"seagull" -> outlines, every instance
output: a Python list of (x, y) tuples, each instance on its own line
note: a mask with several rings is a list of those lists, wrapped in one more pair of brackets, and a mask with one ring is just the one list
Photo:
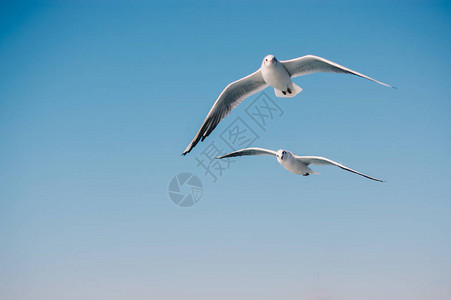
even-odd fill
[(329, 72), (350, 74), (362, 77), (388, 87), (393, 87), (389, 85), (347, 68), (336, 63), (317, 56), (309, 55), (285, 61), (280, 61), (276, 59), (274, 55), (267, 55), (263, 60), (260, 69), (253, 73), (241, 79), (231, 83), (225, 88), (214, 103), (202, 125), (197, 133), (182, 155), (186, 155), (196, 146), (199, 141), (203, 141), (227, 115), (245, 99), (269, 86), (273, 87), (277, 97), (293, 97), (303, 90), (290, 79), (292, 78), (319, 72)]
[(216, 157), (216, 159), (220, 159), (234, 157), (242, 156), (265, 155), (269, 155), (276, 156), (278, 163), (282, 165), (287, 170), (297, 175), (307, 176), (311, 174), (320, 174), (309, 168), (309, 165), (333, 165), (345, 170), (362, 176), (375, 181), (384, 182), (384, 181), (369, 176), (359, 172), (325, 157), (315, 156), (299, 156), (289, 151), (282, 149), (276, 151), (260, 148), (247, 148), (231, 152), (231, 153)]

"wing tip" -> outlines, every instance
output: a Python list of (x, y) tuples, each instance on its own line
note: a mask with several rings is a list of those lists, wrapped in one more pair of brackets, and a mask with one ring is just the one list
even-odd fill
[(380, 81), (374, 79), (370, 77), (369, 76), (370, 80), (371, 80), (382, 85), (393, 89), (397, 89), (397, 87), (390, 85)]
[(367, 176), (366, 177), (368, 178), (375, 181), (382, 182), (387, 182), (384, 180), (378, 179), (373, 177)]
[(184, 151), (184, 152), (180, 155), (185, 156), (189, 153), (191, 152), (191, 150), (195, 147), (191, 145), (189, 145)]
[(199, 142), (203, 142), (203, 141), (206, 137), (207, 136), (202, 136), (202, 138), (198, 138), (197, 135), (193, 140), (187, 147), (182, 154), (182, 156), (186, 156), (186, 154), (190, 153)]
[(187, 147), (181, 155), (184, 156), (185, 156), (191, 151), (193, 147), (191, 147), (191, 145)]
[(395, 86), (393, 86), (382, 82), (376, 81), (379, 83), (387, 87), (394, 89), (399, 89)]

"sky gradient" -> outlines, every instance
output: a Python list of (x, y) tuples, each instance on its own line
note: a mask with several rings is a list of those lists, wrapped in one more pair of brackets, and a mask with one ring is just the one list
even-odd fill
[[(145, 3), (120, 1), (49, 1), (4, 3), (0, 13), (0, 299), (413, 299), (449, 299), (451, 294), (451, 160), (450, 155), (451, 141), (451, 6), (445, 1), (399, 1), (357, 2), (299, 1), (282, 3), (271, 1), (223, 3), (213, 1)], [(358, 77), (339, 74), (314, 74), (293, 80), (305, 90), (292, 99), (278, 99), (270, 87), (264, 91), (284, 112), (269, 122), (264, 130), (252, 122), (245, 110), (258, 94), (245, 101), (185, 158), (180, 155), (194, 136), (217, 96), (227, 84), (256, 71), (267, 53), (283, 60), (313, 53), (399, 88), (393, 90)], [(313, 167), (321, 176), (298, 177), (283, 169), (272, 157), (237, 158), (215, 183), (196, 162), (211, 141), (229, 151), (220, 134), (239, 117), (259, 135), (253, 146), (276, 150), (284, 147), (299, 155), (321, 155), (388, 182), (378, 183), (333, 167)], [(183, 172), (195, 173), (205, 186), (201, 200), (192, 207), (180, 208), (170, 201), (167, 188), (173, 176)]]

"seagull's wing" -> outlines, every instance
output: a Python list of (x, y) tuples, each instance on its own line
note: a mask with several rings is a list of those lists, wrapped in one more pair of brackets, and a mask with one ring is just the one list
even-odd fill
[(194, 138), (184, 151), (183, 155), (185, 155), (191, 151), (195, 147), (199, 140), (203, 141), (215, 128), (219, 123), (223, 119), (246, 98), (262, 90), (267, 87), (267, 85), (263, 78), (259, 68), (259, 70), (237, 81), (233, 82), (226, 87), (219, 96), (212, 107), (202, 125)]
[(343, 169), (357, 174), (362, 176), (376, 181), (383, 182), (383, 181), (366, 175), (362, 173), (356, 171), (352, 169), (334, 161), (324, 157), (314, 156), (299, 156), (295, 155), (295, 158), (299, 161), (303, 162), (307, 165), (333, 165), (339, 167)]
[(220, 156), (216, 158), (219, 159), (231, 157), (243, 156), (260, 155), (271, 155), (276, 156), (276, 152), (275, 151), (261, 148), (247, 148), (239, 150)]
[(336, 63), (320, 57), (311, 55), (307, 55), (302, 57), (294, 59), (281, 62), (285, 68), (291, 76), (291, 77), (295, 77), (321, 72), (346, 73), (362, 77), (380, 84), (389, 87), (393, 87), (389, 85), (379, 81), (357, 72), (340, 65)]

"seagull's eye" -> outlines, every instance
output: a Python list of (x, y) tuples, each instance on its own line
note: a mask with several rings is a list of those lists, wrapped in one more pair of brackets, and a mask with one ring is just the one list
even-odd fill
[(282, 154), (286, 154), (286, 151), (283, 151)]

